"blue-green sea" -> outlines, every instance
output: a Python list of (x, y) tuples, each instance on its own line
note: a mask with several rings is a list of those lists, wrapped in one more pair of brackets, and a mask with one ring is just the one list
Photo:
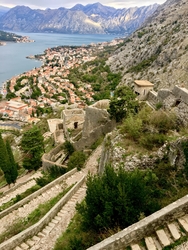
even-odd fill
[(36, 33), (16, 33), (16, 34), (28, 36), (36, 42), (30, 43), (9, 43), (5, 46), (0, 46), (0, 86), (2, 86), (4, 82), (12, 77), (32, 69), (35, 67), (40, 67), (42, 62), (35, 60), (27, 59), (26, 56), (34, 55), (43, 53), (45, 49), (57, 46), (70, 45), (87, 45), (92, 43), (96, 43), (106, 41), (110, 41), (114, 39), (114, 35), (81, 35), (75, 34), (77, 35), (70, 34)]

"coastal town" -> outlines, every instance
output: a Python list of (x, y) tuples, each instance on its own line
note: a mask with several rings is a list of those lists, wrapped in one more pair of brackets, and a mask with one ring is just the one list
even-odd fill
[(35, 123), (39, 121), (39, 110), (46, 108), (54, 109), (59, 106), (68, 104), (80, 108), (84, 108), (87, 103), (91, 103), (94, 101), (93, 97), (94, 93), (91, 84), (87, 83), (82, 85), (77, 88), (68, 78), (71, 69), (77, 68), (86, 62), (93, 61), (98, 53), (103, 50), (105, 46), (113, 46), (123, 42), (122, 38), (109, 42), (105, 42), (78, 47), (76, 46), (62, 46), (46, 49), (42, 55), (36, 55), (28, 56), (29, 59), (37, 59), (42, 61), (43, 65), (39, 68), (35, 68), (29, 71), (14, 77), (4, 83), (3, 87), (1, 90), (2, 100), (0, 104), (0, 111), (1, 117), (15, 121), (20, 121), (30, 123)]

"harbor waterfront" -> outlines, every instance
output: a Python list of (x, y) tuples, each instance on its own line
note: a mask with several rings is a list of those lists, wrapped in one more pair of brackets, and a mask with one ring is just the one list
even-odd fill
[(4, 82), (11, 78), (11, 77), (15, 76), (32, 69), (35, 67), (40, 67), (43, 63), (40, 61), (28, 59), (25, 57), (29, 56), (43, 53), (45, 49), (57, 46), (72, 45), (78, 46), (92, 44), (90, 43), (95, 43), (114, 40), (114, 35), (82, 35), (75, 34), (77, 35), (70, 34), (36, 33), (20, 33), (16, 32), (16, 34), (27, 36), (36, 42), (30, 43), (8, 43), (4, 46), (0, 46), (0, 87), (2, 87)]

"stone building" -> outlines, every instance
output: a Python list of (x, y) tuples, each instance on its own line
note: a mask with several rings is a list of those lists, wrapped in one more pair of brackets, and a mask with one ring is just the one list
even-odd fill
[(135, 80), (134, 83), (134, 92), (138, 95), (138, 99), (141, 100), (146, 100), (147, 98), (147, 94), (148, 96), (149, 91), (153, 90), (154, 84), (153, 84), (150, 82), (146, 80)]

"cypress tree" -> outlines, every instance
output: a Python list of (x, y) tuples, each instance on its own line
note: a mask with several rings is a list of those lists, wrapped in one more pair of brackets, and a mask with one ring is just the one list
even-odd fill
[(10, 185), (11, 183), (15, 183), (18, 174), (17, 171), (16, 164), (14, 160), (14, 159), (10, 145), (10, 143), (8, 142), (5, 144), (2, 138), (1, 132), (0, 134), (0, 167), (2, 170), (7, 183)]
[(10, 183), (15, 183), (18, 175), (17, 166), (16, 162), (15, 162), (14, 158), (10, 144), (10, 143), (7, 139), (6, 144), (6, 148), (8, 156), (8, 163), (9, 175), (8, 180), (9, 178)]
[(2, 134), (0, 132), (0, 167), (4, 173), (6, 172), (8, 159), (6, 148), (4, 142), (2, 138)]
[(6, 181), (10, 186), (11, 182), (10, 169), (10, 166), (7, 152), (5, 144), (2, 138), (2, 136), (0, 133), (0, 166), (4, 174), (4, 176), (6, 180)]

